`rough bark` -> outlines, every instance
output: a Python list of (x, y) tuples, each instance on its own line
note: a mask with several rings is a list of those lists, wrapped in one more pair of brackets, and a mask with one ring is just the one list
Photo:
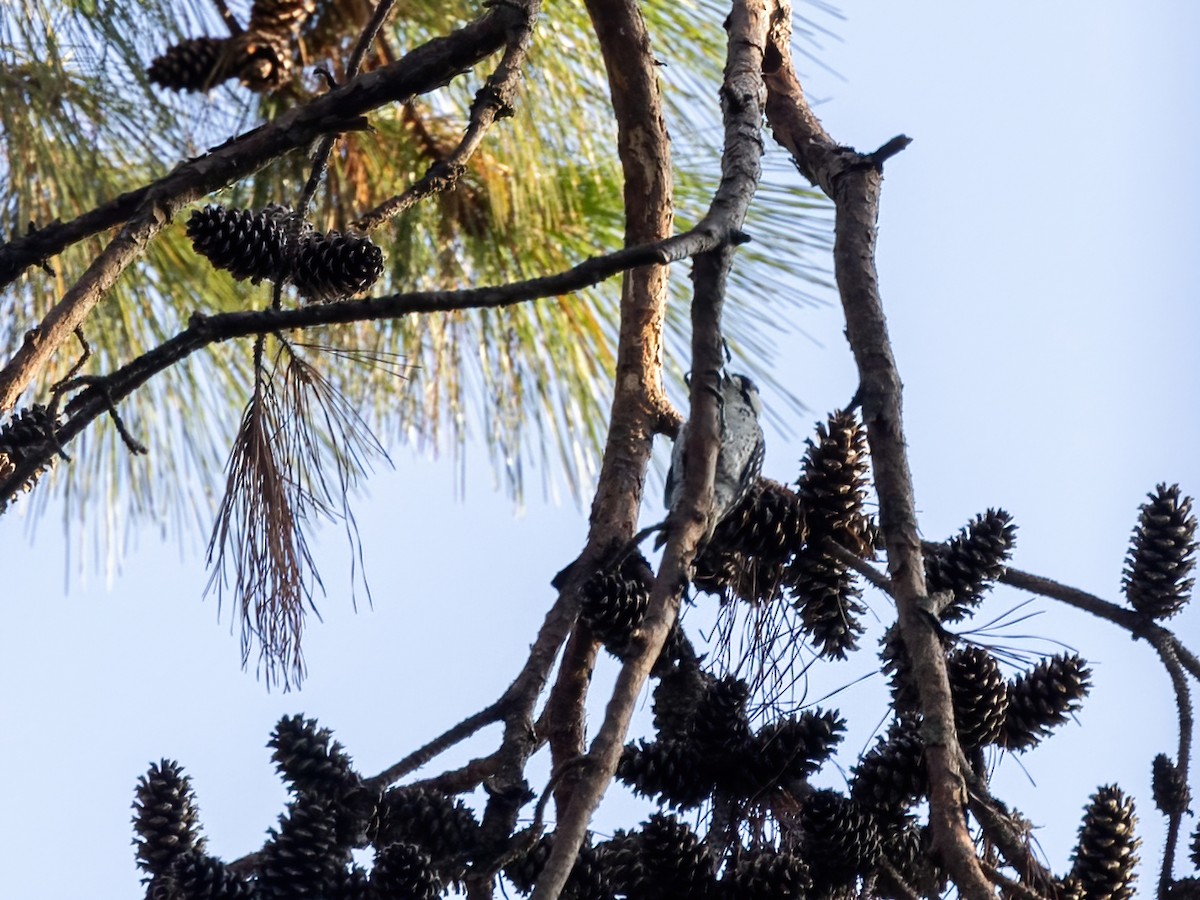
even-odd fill
[(875, 265), (876, 230), (883, 161), (909, 143), (906, 138), (897, 138), (872, 154), (860, 154), (835, 143), (809, 109), (790, 59), (790, 5), (781, 1), (774, 19), (765, 75), (769, 96), (766, 113), (777, 140), (790, 151), (800, 171), (834, 201), (836, 210), (834, 260), (835, 274), (847, 321), (847, 335), (858, 366), (863, 417), (866, 426), (880, 511), (879, 517), (901, 632), (911, 658), (924, 716), (925, 757), (930, 781), (931, 821), (935, 847), (963, 896), (976, 900), (993, 896), (992, 888), (979, 865), (964, 814), (967, 805), (966, 768), (957, 737), (944, 656), (933, 615), (928, 608), (921, 543), (915, 513), (915, 501), (902, 424), (902, 386), (887, 330)]
[(648, 612), (633, 641), (633, 648), (618, 676), (600, 728), (589, 749), (570, 802), (558, 822), (552, 851), (530, 900), (552, 900), (559, 897), (574, 864), (592, 816), (615, 772), (637, 697), (676, 620), (682, 592), (690, 577), (691, 565), (712, 513), (713, 479), (719, 443), (718, 409), (711, 379), (724, 363), (719, 326), (725, 279), (744, 217), (760, 175), (762, 100), (762, 54), (767, 28), (767, 5), (759, 0), (736, 2), (729, 21), (729, 50), (722, 95), (726, 139), (722, 162), (722, 180), (707, 216), (695, 231), (724, 235), (722, 246), (697, 257), (694, 272), (696, 288), (692, 309), (693, 337), (691, 425), (688, 430), (688, 458), (699, 463), (688, 467), (662, 564), (652, 590)]

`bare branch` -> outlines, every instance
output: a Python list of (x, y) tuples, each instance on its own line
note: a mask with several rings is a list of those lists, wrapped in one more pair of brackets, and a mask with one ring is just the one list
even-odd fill
[(877, 569), (868, 562), (830, 538), (825, 538), (821, 548), (823, 552), (842, 562), (860, 574), (877, 588), (889, 596), (893, 595), (893, 587), (891, 579)]
[(712, 510), (713, 480), (719, 441), (718, 413), (715, 393), (707, 388), (723, 364), (720, 322), (725, 277), (732, 258), (732, 242), (739, 233), (747, 207), (757, 185), (761, 150), (762, 89), (761, 68), (767, 25), (766, 8), (756, 3), (735, 2), (729, 22), (728, 60), (721, 94), (726, 137), (722, 163), (722, 180), (709, 211), (697, 228), (727, 237), (718, 248), (697, 258), (694, 271), (695, 297), (693, 302), (692, 417), (689, 432), (689, 458), (699, 462), (687, 469), (679, 510), (643, 623), (634, 636), (631, 653), (621, 668), (602, 724), (590, 748), (569, 806), (559, 820), (552, 851), (532, 895), (532, 900), (553, 900), (559, 896), (572, 869), (591, 817), (615, 771), (636, 699), (677, 617), (680, 597), (700, 542), (707, 533)]
[(423, 766), (447, 749), (468, 738), (486, 726), (501, 720), (512, 700), (506, 696), (463, 720), (406, 757), (366, 781), (366, 785), (373, 789), (382, 789)]
[(992, 889), (980, 868), (962, 812), (966, 804), (965, 769), (958, 744), (944, 654), (930, 616), (921, 610), (925, 595), (924, 568), (902, 421), (901, 382), (891, 349), (875, 270), (875, 246), (882, 161), (907, 145), (907, 138), (895, 138), (873, 154), (862, 155), (835, 143), (810, 110), (791, 62), (791, 5), (782, 0), (774, 14), (764, 71), (768, 92), (767, 115), (777, 140), (790, 151), (800, 171), (835, 201), (835, 273), (847, 321), (847, 335), (858, 364), (862, 404), (880, 506), (880, 520), (903, 638), (912, 660), (925, 720), (926, 760), (930, 778), (931, 823), (935, 842), (959, 890), (970, 900), (992, 897)]
[[(663, 340), (668, 274), (667, 268), (657, 264), (627, 271), (622, 286), (616, 376), (606, 445), (593, 506), (586, 556), (601, 552), (609, 560), (609, 548), (627, 543), (636, 526), (656, 424), (656, 407), (666, 402), (662, 384)], [(586, 4), (605, 64), (618, 131), (617, 146), (624, 179), (625, 240), (628, 247), (663, 240), (673, 231), (673, 201), (670, 142), (666, 127), (659, 78), (645, 22), (636, 3), (593, 0)], [(584, 752), (584, 719), (586, 692), (598, 647), (589, 629), (580, 622), (568, 646), (544, 714), (554, 765), (561, 765)], [(566, 810), (575, 784), (573, 776), (559, 781), (554, 794), (559, 815)], [(584, 579), (592, 573), (581, 569), (576, 575)]]
[[(1195, 725), (1189, 685), (1182, 667), (1171, 645), (1154, 644), (1170, 677), (1175, 695), (1178, 718), (1178, 748), (1175, 762), (1181, 783), (1187, 785), (1191, 758), (1192, 741)], [(1159, 880), (1158, 897), (1167, 897), (1173, 880), (1174, 859), (1177, 852), (1184, 809), (1173, 809), (1168, 814), (1168, 828)]]

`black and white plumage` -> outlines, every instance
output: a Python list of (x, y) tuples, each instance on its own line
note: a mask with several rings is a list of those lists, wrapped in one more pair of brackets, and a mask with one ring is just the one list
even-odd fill
[[(736, 508), (760, 475), (765, 449), (763, 433), (759, 420), (762, 408), (758, 388), (749, 377), (739, 374), (721, 374), (719, 386), (719, 405), (721, 444), (716, 464), (712, 528)], [(674, 445), (671, 464), (667, 475), (664, 502), (669, 511), (673, 510), (686, 468), (685, 448), (690, 421), (684, 424)]]

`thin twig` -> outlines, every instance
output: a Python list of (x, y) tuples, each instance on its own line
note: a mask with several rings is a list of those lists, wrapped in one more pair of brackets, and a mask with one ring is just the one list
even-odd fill
[[(511, 114), (513, 101), (521, 76), (521, 67), (528, 52), (531, 38), (531, 27), (519, 32), (510, 40), (496, 69), (477, 93), (471, 107), (468, 125), (458, 145), (446, 156), (433, 162), (424, 176), (400, 194), (384, 202), (360, 217), (352, 226), (358, 230), (371, 231), (427, 196), (452, 189), (466, 170), (466, 164), (481, 144), (488, 130), (494, 122)], [(647, 239), (666, 237), (666, 233), (654, 235)]]
[[(319, 141), (312, 157), (312, 168), (309, 177), (295, 206), (295, 211), (300, 220), (306, 216), (308, 207), (327, 168), (330, 155), (339, 135), (334, 133), (324, 135)], [(366, 53), (393, 7), (396, 0), (379, 0), (369, 21), (360, 35), (347, 64), (344, 80), (349, 81), (356, 77)]]
[(1183, 668), (1195, 678), (1200, 681), (1200, 658), (1180, 641), (1175, 634), (1151, 618), (1136, 611), (1102, 599), (1092, 594), (1028, 572), (1007, 568), (999, 578), (999, 582), (1036, 594), (1060, 601), (1109, 621), (1123, 628), (1136, 638), (1144, 639), (1162, 653), (1166, 647)]
[(830, 538), (825, 538), (822, 547), (823, 552), (840, 561), (860, 574), (877, 588), (890, 596), (893, 595), (893, 587), (891, 579), (868, 562)]
[(500, 764), (500, 757), (498, 751), (486, 756), (474, 759), (465, 765), (456, 769), (448, 770), (426, 779), (417, 780), (406, 785), (406, 788), (435, 790), (448, 795), (457, 795), (472, 791), (495, 774)]
[(229, 31), (232, 38), (243, 33), (244, 29), (229, 9), (226, 0), (213, 0), (214, 5)]
[[(1175, 763), (1181, 783), (1187, 786), (1190, 766), (1194, 728), (1194, 717), (1189, 685), (1183, 669), (1171, 646), (1155, 644), (1156, 648), (1171, 680), (1175, 695), (1178, 717), (1178, 748)], [(1174, 808), (1168, 815), (1168, 829), (1160, 874), (1158, 896), (1166, 897), (1173, 879), (1174, 860), (1177, 851), (1184, 809)]]
[(365, 782), (366, 786), (375, 789), (381, 789), (395, 782), (424, 765), (446, 750), (469, 737), (486, 726), (502, 720), (508, 707), (508, 701), (502, 698), (458, 723), (439, 736)]

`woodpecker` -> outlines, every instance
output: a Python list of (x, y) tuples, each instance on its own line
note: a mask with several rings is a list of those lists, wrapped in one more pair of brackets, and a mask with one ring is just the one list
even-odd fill
[[(764, 437), (759, 420), (762, 408), (758, 388), (749, 377), (741, 374), (721, 374), (718, 391), (721, 442), (714, 479), (714, 503), (711, 524), (712, 529), (738, 506), (760, 475), (765, 451)], [(686, 468), (685, 447), (689, 423), (685, 423), (675, 441), (670, 468), (667, 475), (664, 502), (669, 512), (673, 510)]]

